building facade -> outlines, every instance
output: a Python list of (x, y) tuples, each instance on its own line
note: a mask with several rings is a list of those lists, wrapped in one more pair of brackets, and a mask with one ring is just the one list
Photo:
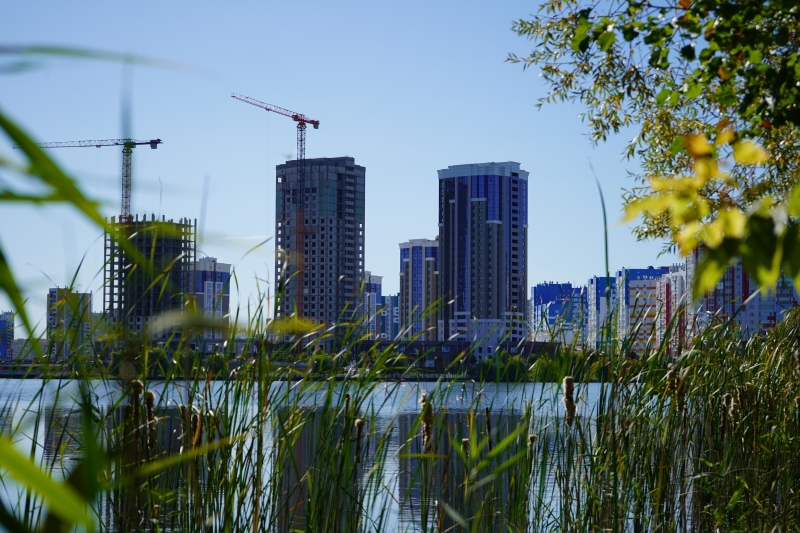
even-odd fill
[(745, 336), (764, 334), (774, 327), (778, 321), (783, 319), (787, 311), (798, 306), (798, 294), (789, 276), (781, 276), (773, 290), (759, 292), (757, 283), (748, 274), (740, 263), (729, 266), (715, 288), (696, 300), (691, 300), (691, 285), (702, 251), (693, 251), (687, 259), (686, 272), (686, 297), (689, 302), (685, 329), (687, 341), (700, 332), (713, 321), (730, 320), (737, 324)]
[(92, 356), (94, 351), (92, 300), (92, 293), (77, 293), (68, 288), (52, 288), (48, 290), (47, 301), (47, 353), (54, 355), (59, 362), (74, 356)]
[[(230, 312), (230, 298), (231, 264), (219, 263), (215, 257), (204, 257), (195, 262), (195, 297), (197, 308), (206, 318), (222, 321), (228, 317)], [(200, 334), (200, 342), (205, 347), (202, 351), (207, 352), (211, 351), (214, 344), (220, 344), (225, 342), (223, 328), (206, 328)]]
[(656, 342), (660, 345), (664, 344), (666, 352), (672, 355), (679, 354), (681, 350), (686, 337), (686, 312), (689, 295), (687, 294), (686, 275), (686, 264), (677, 264), (670, 267), (668, 272), (659, 279), (657, 285), (657, 298), (660, 304), (660, 309), (656, 324)]
[(399, 295), (400, 331), (403, 338), (413, 338), (417, 340), (436, 340), (438, 336), (437, 330), (439, 312), (433, 308), (438, 297), (439, 283), (439, 244), (438, 240), (413, 239), (404, 243), (400, 243), (400, 291)]
[(586, 339), (587, 348), (599, 349), (603, 347), (606, 342), (613, 340), (615, 335), (616, 281), (615, 277), (595, 276), (588, 280), (587, 287)]
[(626, 343), (628, 350), (640, 355), (657, 346), (655, 336), (656, 322), (658, 315), (663, 309), (663, 305), (658, 298), (658, 282), (663, 275), (669, 273), (669, 267), (661, 267), (655, 268), (651, 266), (645, 269), (630, 269), (624, 268), (616, 273), (617, 299), (617, 337), (620, 342)]
[(587, 312), (587, 287), (573, 287), (571, 283), (561, 283), (547, 282), (531, 287), (531, 297), (529, 305), (529, 326), (530, 340), (542, 342), (549, 342), (556, 341), (567, 344), (575, 344), (583, 346), (585, 339), (585, 332)]
[(381, 338), (381, 332), (382, 323), (381, 316), (383, 299), (382, 296), (382, 276), (372, 275), (370, 271), (365, 272), (363, 291), (363, 304), (364, 334), (371, 340), (377, 340)]
[(398, 339), (400, 331), (400, 322), (399, 293), (392, 295), (387, 295), (382, 297), (381, 326), (381, 340), (393, 340)]
[(297, 161), (289, 161), (276, 167), (276, 277), (281, 300), (277, 312), (278, 316), (298, 315), (318, 323), (331, 324), (356, 320), (361, 310), (360, 284), (364, 278), (365, 194), (365, 167), (356, 165), (352, 157), (305, 159), (305, 177), (303, 191), (299, 188)]
[(465, 340), (477, 345), (476, 351), (479, 358), (492, 353), (503, 340), (522, 341), (527, 337), (527, 296), (528, 172), (521, 169), (517, 162), (500, 162), (451, 166), (438, 172), (439, 190), (440, 293), (445, 303), (439, 325), (439, 339)]
[(8, 362), (14, 360), (14, 343), (15, 313), (11, 312), (0, 312), (0, 362)]
[[(148, 324), (158, 316), (171, 311), (183, 311), (187, 302), (187, 295), (194, 294), (194, 281), (196, 249), (196, 220), (182, 219), (175, 221), (162, 218), (135, 215), (128, 221), (116, 222), (113, 216), (109, 221), (114, 233), (105, 233), (104, 303), (103, 308), (108, 320), (132, 336), (141, 338), (148, 329)], [(152, 333), (151, 338), (155, 340), (165, 340), (171, 338), (174, 332), (165, 330)], [(121, 244), (123, 239), (135, 250), (135, 254)]]

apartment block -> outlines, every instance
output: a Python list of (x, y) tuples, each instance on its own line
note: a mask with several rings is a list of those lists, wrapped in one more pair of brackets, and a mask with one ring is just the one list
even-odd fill
[(605, 342), (613, 339), (616, 332), (615, 327), (616, 293), (616, 277), (594, 276), (588, 280), (587, 287), (586, 338), (586, 344), (588, 348), (598, 349), (602, 348)]
[(679, 354), (685, 340), (686, 328), (686, 310), (689, 296), (687, 292), (686, 277), (686, 264), (675, 264), (669, 268), (669, 272), (665, 274), (657, 281), (657, 298), (661, 305), (656, 324), (656, 342), (660, 345), (666, 342), (666, 351), (671, 354)]
[[(208, 318), (221, 321), (227, 318), (230, 312), (230, 299), (231, 265), (226, 263), (220, 263), (215, 257), (204, 257), (195, 262), (195, 297), (198, 311), (202, 312)], [(223, 328), (206, 328), (200, 334), (199, 343), (203, 345), (202, 351), (207, 353), (213, 350), (215, 344), (220, 344), (225, 341)]]
[(554, 340), (568, 344), (576, 343), (580, 345), (584, 344), (587, 301), (586, 300), (587, 292), (586, 287), (575, 287), (570, 283), (561, 283), (547, 282), (531, 287), (531, 299), (529, 305), (529, 329), (531, 340), (543, 342), (550, 342)]
[(663, 275), (669, 273), (669, 267), (663, 267), (655, 268), (651, 266), (645, 269), (630, 269), (624, 268), (616, 273), (617, 299), (617, 336), (621, 343), (633, 335), (629, 349), (641, 356), (645, 351), (657, 347), (655, 333), (657, 316), (664, 306), (658, 299), (658, 282)]
[(405, 338), (413, 338), (417, 340), (435, 340), (439, 337), (437, 333), (438, 321), (438, 312), (432, 312), (432, 307), (438, 298), (439, 282), (439, 244), (438, 240), (418, 239), (413, 239), (404, 243), (400, 243), (400, 292), (399, 296), (400, 316), (400, 334)]
[(394, 340), (399, 337), (400, 329), (400, 310), (399, 303), (400, 297), (398, 293), (393, 295), (387, 295), (382, 297), (381, 326), (380, 340)]
[(444, 307), (439, 326), (439, 339), (463, 340), (475, 344), (478, 359), (493, 353), (502, 341), (518, 342), (527, 338), (527, 290), (528, 172), (521, 169), (519, 163), (509, 162), (453, 165), (439, 171), (439, 241), (440, 295), (451, 304)]
[(47, 328), (46, 332), (47, 346), (47, 352), (56, 357), (56, 360), (61, 361), (74, 356), (90, 356), (94, 354), (93, 332), (92, 293), (77, 293), (68, 288), (52, 288), (48, 290), (47, 301)]
[(0, 312), (0, 362), (8, 362), (14, 360), (15, 313), (11, 312)]
[(346, 157), (306, 159), (304, 184), (302, 190), (299, 183), (297, 161), (290, 161), (276, 166), (276, 276), (281, 303), (277, 311), (278, 316), (290, 316), (296, 313), (300, 316), (324, 324), (333, 324), (357, 320), (361, 310), (361, 283), (364, 278), (365, 198), (365, 168), (355, 164), (354, 157)]
[(365, 335), (367, 335), (369, 340), (377, 340), (381, 338), (381, 328), (382, 324), (381, 315), (381, 307), (383, 302), (382, 293), (382, 276), (372, 275), (370, 271), (366, 271), (365, 274), (363, 288), (363, 306), (362, 310), (364, 323)]

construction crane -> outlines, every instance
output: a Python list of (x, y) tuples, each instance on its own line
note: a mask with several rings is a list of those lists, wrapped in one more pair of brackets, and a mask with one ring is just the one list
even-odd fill
[(311, 124), (314, 129), (318, 129), (320, 124), (318, 120), (311, 119), (300, 113), (295, 112), (245, 96), (235, 93), (231, 93), (233, 98), (274, 113), (289, 117), (297, 123), (297, 155), (296, 159), (297, 171), (297, 182), (298, 194), (295, 229), (298, 273), (295, 283), (297, 289), (295, 294), (294, 303), (300, 316), (303, 316), (304, 262), (303, 257), (305, 230), (304, 226), (305, 174), (305, 142), (307, 125)]
[(105, 140), (95, 140), (37, 143), (37, 146), (45, 148), (95, 147), (99, 148), (106, 146), (123, 146), (122, 155), (122, 181), (120, 222), (129, 222), (132, 218), (130, 213), (131, 191), (132, 185), (131, 181), (132, 151), (136, 146), (143, 145), (150, 145), (151, 149), (156, 149), (158, 145), (163, 143), (160, 139), (154, 139), (147, 141), (142, 141), (130, 139), (109, 139)]

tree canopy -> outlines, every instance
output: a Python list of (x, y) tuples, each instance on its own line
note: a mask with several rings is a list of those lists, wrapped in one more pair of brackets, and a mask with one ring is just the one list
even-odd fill
[[(702, 243), (719, 252), (717, 259), (723, 263), (744, 255), (743, 241), (771, 229), (781, 241), (758, 253), (770, 261), (767, 277), (752, 271), (760, 283), (769, 285), (796, 250), (783, 247), (788, 226), (780, 221), (763, 223), (775, 214), (797, 216), (790, 203), (800, 167), (800, 53), (800, 9), (795, 0), (760, 1), (746, 0), (618, 0), (594, 3), (583, 0), (546, 0), (537, 15), (514, 23), (512, 30), (534, 42), (533, 52), (526, 56), (509, 55), (509, 61), (539, 68), (550, 91), (538, 100), (538, 105), (567, 100), (583, 105), (592, 140), (597, 143), (629, 126), (639, 128), (638, 135), (629, 143), (625, 155), (638, 158), (642, 170), (634, 175), (634, 185), (622, 193), (627, 215), (640, 218), (634, 233), (641, 239), (660, 238), (685, 252)], [(791, 266), (790, 273), (800, 282), (799, 270)], [(749, 271), (763, 269), (763, 265), (750, 265)]]

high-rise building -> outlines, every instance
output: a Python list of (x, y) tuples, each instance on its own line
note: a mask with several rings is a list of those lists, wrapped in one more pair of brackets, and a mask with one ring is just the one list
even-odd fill
[(0, 361), (6, 362), (14, 360), (14, 343), (15, 313), (11, 312), (0, 312)]
[(399, 297), (400, 313), (400, 333), (405, 338), (413, 338), (417, 340), (437, 340), (438, 313), (433, 307), (438, 297), (439, 261), (439, 244), (438, 240), (418, 239), (414, 239), (400, 244), (400, 293)]
[(641, 356), (645, 351), (656, 347), (655, 337), (656, 319), (659, 313), (663, 311), (663, 305), (658, 299), (657, 283), (660, 278), (669, 272), (669, 267), (663, 267), (655, 268), (651, 266), (646, 269), (630, 269), (624, 268), (616, 273), (617, 299), (617, 337), (622, 342), (626, 341), (628, 337), (635, 334), (627, 348)]
[(686, 264), (677, 264), (669, 267), (669, 272), (663, 275), (657, 282), (657, 298), (660, 304), (660, 308), (656, 324), (656, 342), (660, 345), (666, 342), (666, 351), (670, 354), (678, 354), (685, 339), (686, 317), (686, 310), (688, 299), (686, 280)]
[(602, 343), (612, 340), (615, 334), (614, 323), (616, 304), (616, 281), (614, 277), (594, 276), (588, 280), (587, 295), (586, 330), (586, 346), (590, 348), (599, 349)]
[(385, 340), (394, 340), (398, 338), (400, 330), (400, 322), (399, 293), (392, 295), (387, 295), (382, 297), (381, 328), (381, 334), (380, 339)]
[(440, 321), (439, 338), (469, 341), (479, 345), (476, 349), (478, 358), (493, 353), (501, 341), (519, 342), (527, 338), (527, 297), (528, 174), (515, 161), (451, 166), (438, 172), (439, 186), (440, 295), (454, 304), (444, 306)]
[(363, 313), (365, 332), (370, 340), (376, 340), (381, 338), (381, 328), (382, 324), (381, 317), (381, 308), (383, 301), (382, 294), (382, 276), (375, 276), (366, 270), (364, 279), (363, 296)]
[(90, 356), (94, 353), (93, 334), (92, 293), (80, 293), (74, 292), (69, 288), (52, 288), (48, 290), (47, 305), (47, 329), (46, 333), (48, 352), (53, 355), (60, 361), (76, 355)]
[(295, 313), (305, 318), (328, 324), (357, 320), (361, 310), (361, 283), (364, 278), (365, 190), (365, 167), (356, 165), (352, 157), (305, 159), (305, 190), (298, 190), (297, 161), (290, 161), (276, 166), (276, 275), (281, 302), (277, 310), (278, 316), (289, 316)]
[[(222, 320), (229, 315), (231, 264), (219, 263), (215, 257), (204, 257), (195, 262), (195, 297), (198, 311), (202, 312), (206, 317), (218, 320)], [(222, 328), (205, 328), (201, 334), (201, 342), (204, 346), (203, 352), (209, 352), (214, 345), (224, 342)]]
[[(153, 215), (140, 217), (136, 215), (126, 222), (118, 222), (112, 217), (109, 223), (115, 232), (105, 234), (104, 310), (109, 321), (124, 328), (132, 337), (141, 337), (147, 331), (148, 325), (153, 319), (166, 312), (183, 310), (188, 296), (194, 293), (194, 272), (196, 252), (196, 220), (182, 219), (176, 222), (162, 217), (160, 221)], [(173, 336), (172, 330), (153, 333), (152, 339), (166, 340)], [(121, 245), (124, 238), (130, 247)]]

